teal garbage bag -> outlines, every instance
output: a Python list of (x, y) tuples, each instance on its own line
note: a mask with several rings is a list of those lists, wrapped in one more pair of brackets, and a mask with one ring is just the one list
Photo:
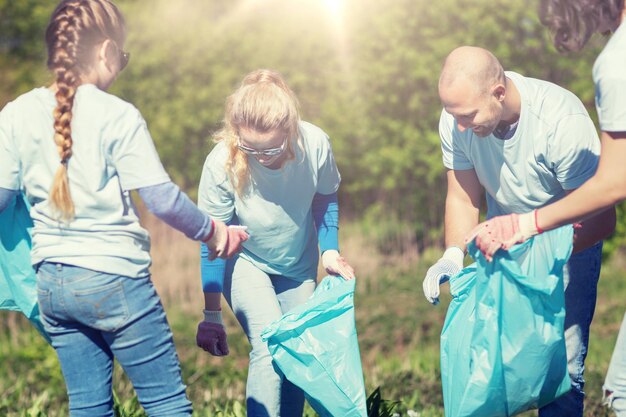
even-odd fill
[(449, 306), (441, 336), (441, 374), (446, 417), (464, 417), (469, 416), (492, 417), (512, 416), (527, 410), (541, 407), (569, 391), (571, 383), (568, 374), (564, 335), (565, 304), (564, 299), (563, 269), (572, 251), (573, 227), (567, 226), (537, 236), (522, 244), (513, 247), (509, 252), (499, 251), (491, 262), (487, 262), (473, 243), (468, 246), (469, 254), (477, 261), (450, 280), (450, 288), (453, 298)]
[(19, 195), (7, 208), (0, 213), (0, 309), (18, 311), (24, 314), (41, 334), (49, 341), (48, 337), (41, 322), (37, 301), (36, 280), (36, 275), (31, 263), (30, 251), (32, 246), (30, 231), (33, 225), (29, 212), (30, 206), (23, 195)]
[(310, 405), (322, 417), (367, 417), (366, 397), (355, 323), (353, 298), (356, 280), (347, 281), (340, 277), (328, 276), (323, 279), (310, 299), (304, 304), (288, 312), (280, 319), (267, 326), (261, 336), (267, 343), (275, 364), (287, 379), (303, 390)]

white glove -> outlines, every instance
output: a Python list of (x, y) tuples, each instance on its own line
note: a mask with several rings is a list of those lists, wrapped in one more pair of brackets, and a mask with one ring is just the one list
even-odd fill
[(430, 303), (435, 305), (439, 303), (440, 288), (440, 284), (447, 282), (452, 277), (459, 273), (463, 267), (464, 251), (457, 247), (448, 247), (443, 255), (434, 265), (429, 268), (423, 281), (423, 289), (425, 297)]
[(322, 258), (322, 264), (327, 273), (333, 275), (341, 275), (344, 279), (349, 280), (354, 278), (354, 270), (340, 254), (337, 250), (331, 250), (323, 251)]

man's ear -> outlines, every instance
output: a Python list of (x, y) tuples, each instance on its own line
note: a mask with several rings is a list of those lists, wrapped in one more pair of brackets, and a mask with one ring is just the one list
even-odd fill
[(492, 93), (495, 98), (500, 102), (504, 101), (504, 100), (506, 93), (506, 87), (502, 84), (496, 84), (492, 89)]

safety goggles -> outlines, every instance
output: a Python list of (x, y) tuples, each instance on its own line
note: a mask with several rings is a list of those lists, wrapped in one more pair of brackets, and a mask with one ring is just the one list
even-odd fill
[(247, 154), (252, 156), (259, 157), (273, 157), (277, 156), (281, 154), (285, 151), (287, 142), (287, 138), (286, 136), (280, 147), (270, 148), (262, 150), (259, 150), (243, 145), (239, 139), (237, 145), (238, 149)]

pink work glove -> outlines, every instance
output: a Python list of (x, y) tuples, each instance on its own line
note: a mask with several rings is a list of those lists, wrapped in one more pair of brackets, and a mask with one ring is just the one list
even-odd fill
[(515, 244), (523, 242), (542, 231), (537, 227), (536, 218), (536, 210), (519, 215), (513, 214), (495, 217), (478, 225), (470, 232), (465, 240), (466, 244), (475, 239), (477, 248), (480, 250), (488, 261), (492, 261), (494, 254), (500, 249), (508, 250)]
[(196, 338), (197, 345), (214, 356), (224, 356), (229, 354), (226, 331), (222, 322), (221, 311), (214, 311), (204, 310), (205, 320), (199, 323)]
[(213, 260), (218, 257), (224, 259), (230, 258), (242, 250), (242, 243), (246, 241), (249, 237), (243, 226), (227, 226), (223, 222), (216, 220), (212, 220), (213, 226), (213, 231), (209, 238), (205, 242), (209, 250), (209, 260)]

